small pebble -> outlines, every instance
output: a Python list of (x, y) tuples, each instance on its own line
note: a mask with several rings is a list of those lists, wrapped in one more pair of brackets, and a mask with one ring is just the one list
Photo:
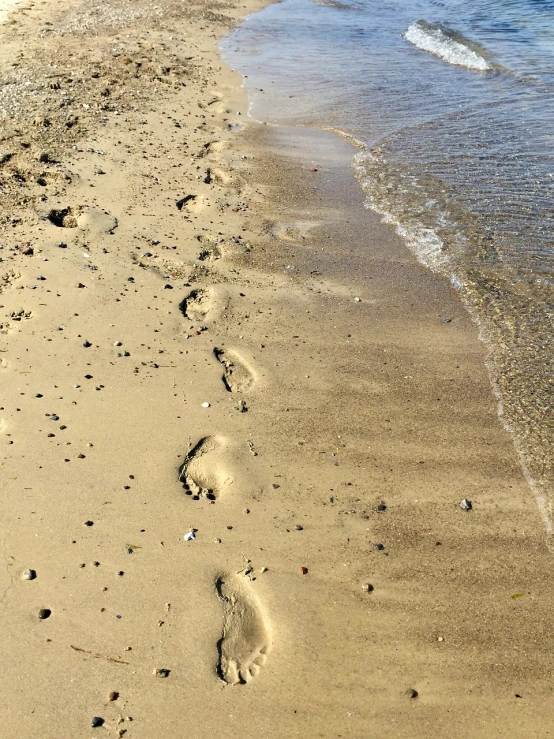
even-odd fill
[(387, 509), (387, 508), (386, 504), (383, 503), (379, 503), (377, 507), (377, 511), (382, 512), (386, 511)]
[(104, 723), (104, 718), (94, 716), (91, 720), (91, 727), (94, 728), (101, 727)]
[(409, 688), (406, 692), (407, 697), (413, 699), (414, 699), (418, 697), (418, 693), (415, 689), (411, 688)]
[(85, 521), (84, 525), (90, 527), (94, 525), (94, 522), (90, 520), (86, 520), (88, 521)]
[(308, 568), (303, 566), (302, 568), (301, 566), (301, 571), (302, 575), (307, 575), (308, 573)]
[(36, 573), (37, 572), (32, 569), (26, 569), (22, 574), (22, 579), (27, 580), (32, 580), (36, 578)]
[(92, 343), (87, 340), (83, 342), (83, 346), (86, 348), (88, 348), (92, 346)]
[(118, 699), (119, 695), (119, 692), (115, 691), (111, 691), (108, 695), (108, 701), (112, 702)]
[(462, 510), (468, 511), (472, 510), (472, 504), (468, 499), (464, 498), (459, 504), (460, 508), (462, 508)]
[(299, 524), (296, 524), (295, 526), (295, 530), (300, 531), (304, 530), (303, 529), (303, 526)]
[(166, 678), (170, 675), (170, 670), (165, 668), (154, 668), (153, 673), (154, 676), (162, 678)]
[(120, 341), (116, 341), (115, 343), (114, 341), (114, 346), (122, 346), (122, 342)]
[(203, 402), (202, 405), (203, 408), (208, 408), (210, 407), (210, 403), (208, 402)]
[(372, 592), (374, 591), (374, 587), (373, 585), (369, 583), (365, 583), (362, 587), (362, 590), (366, 592)]
[(374, 548), (379, 551), (383, 551), (385, 548), (385, 546), (381, 543), (376, 543), (375, 545), (374, 543)]
[(40, 609), (38, 613), (38, 618), (42, 620), (48, 619), (49, 618), (51, 614), (51, 610), (46, 608), (44, 609)]

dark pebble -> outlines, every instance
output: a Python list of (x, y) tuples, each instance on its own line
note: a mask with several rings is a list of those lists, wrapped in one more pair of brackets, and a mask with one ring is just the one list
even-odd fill
[(304, 530), (303, 529), (303, 526), (298, 524), (296, 525), (295, 526), (295, 530), (300, 531)]
[(46, 279), (43, 275), (37, 277), (37, 280), (42, 281), (46, 280)]
[(94, 522), (90, 520), (86, 520), (84, 525), (90, 527), (94, 525)]
[(58, 421), (59, 420), (59, 416), (58, 416), (54, 414), (54, 415), (51, 416), (51, 420), (56, 421)]
[(44, 609), (40, 609), (38, 613), (38, 618), (42, 620), (48, 619), (49, 618), (51, 614), (51, 610), (46, 608)]
[(85, 379), (93, 379), (93, 376), (89, 374), (87, 374), (86, 376), (85, 374)]
[(40, 393), (36, 393), (35, 396), (37, 398), (41, 398), (44, 396)]
[(411, 688), (409, 688), (406, 692), (407, 697), (414, 699), (418, 697), (418, 693), (415, 689)]
[(86, 348), (88, 348), (92, 346), (91, 341), (90, 343), (87, 339), (84, 343), (83, 341), (83, 346)]
[(387, 508), (386, 504), (383, 503), (379, 503), (377, 507), (377, 511), (382, 512), (386, 511), (387, 509)]
[(101, 727), (104, 723), (104, 718), (94, 716), (91, 720), (91, 727), (94, 728)]
[(163, 287), (166, 289), (173, 289), (173, 286), (169, 284), (167, 284)]
[(385, 548), (385, 546), (381, 543), (376, 543), (375, 545), (374, 543), (374, 548), (379, 551), (383, 551)]
[(118, 699), (119, 695), (119, 692), (115, 691), (111, 691), (108, 695), (108, 701), (110, 701), (112, 702)]

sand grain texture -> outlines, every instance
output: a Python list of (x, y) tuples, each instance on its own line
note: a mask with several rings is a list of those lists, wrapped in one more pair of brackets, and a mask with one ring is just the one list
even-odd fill
[[(491, 737), (547, 736), (552, 717), (550, 557), (540, 517), (508, 437), (499, 424), (476, 331), (450, 287), (420, 267), (391, 230), (365, 210), (349, 165), (352, 149), (329, 133), (248, 125), (241, 83), (217, 55), (216, 39), (260, 3), (87, 3), (65, 0), (55, 6), (30, 4), (15, 10), (0, 28), (0, 193), (0, 379), (3, 393), (0, 408), (0, 594), (2, 738), (73, 739), (102, 732), (139, 739), (191, 737)], [(459, 508), (461, 498), (472, 500), (472, 512)], [(94, 716), (104, 719), (103, 728), (90, 728)]]

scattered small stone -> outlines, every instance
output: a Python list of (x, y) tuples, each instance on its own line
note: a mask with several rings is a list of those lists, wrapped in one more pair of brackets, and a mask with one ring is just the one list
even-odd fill
[(82, 282), (78, 283), (77, 287), (80, 288), (84, 288), (86, 287)]
[(59, 242), (58, 245), (59, 248), (67, 248), (67, 244), (64, 242)]
[(170, 284), (166, 284), (165, 286), (164, 284), (164, 289), (173, 289), (173, 286)]
[(42, 620), (44, 620), (49, 618), (51, 614), (51, 610), (46, 608), (44, 608), (39, 610), (38, 614), (38, 618)]
[(268, 568), (264, 566), (263, 565), (260, 569), (260, 572), (263, 573), (267, 572), (268, 570)]
[(361, 298), (357, 297), (355, 297), (354, 300), (356, 302), (361, 302)]
[(35, 396), (35, 398), (42, 398), (43, 396), (44, 395), (40, 393), (36, 393)]
[(115, 691), (111, 691), (108, 695), (108, 701), (112, 702), (118, 699), (119, 695), (119, 692)]
[(45, 281), (46, 279), (47, 278), (41, 275), (37, 277), (37, 280), (41, 281)]
[(365, 583), (362, 587), (362, 590), (365, 592), (369, 592), (369, 593), (374, 591), (374, 587), (373, 585), (369, 583)]
[(210, 403), (208, 402), (203, 402), (202, 405), (203, 408), (208, 408), (210, 407)]
[(26, 569), (22, 574), (22, 579), (27, 580), (32, 580), (36, 578), (36, 573), (37, 572), (32, 569)]
[(170, 675), (170, 670), (165, 668), (154, 668), (153, 673), (154, 676), (161, 678), (166, 678)]
[(379, 512), (383, 512), (387, 510), (387, 508), (386, 504), (382, 503), (380, 503), (379, 505), (378, 503), (377, 510)]
[(214, 541), (215, 543), (220, 544), (221, 544), (222, 540), (219, 538), (215, 538)]
[(81, 453), (78, 456), (79, 459), (84, 459), (86, 455), (85, 455)]
[(295, 526), (295, 530), (300, 531), (304, 530), (303, 529), (303, 526), (299, 524), (296, 524)]
[(94, 728), (101, 727), (104, 723), (104, 719), (96, 716), (91, 719), (91, 727)]
[(88, 374), (84, 376), (86, 380), (87, 379), (93, 379), (93, 376), (89, 374)]
[(87, 340), (83, 342), (83, 346), (86, 348), (88, 348), (92, 346), (92, 343)]
[(59, 419), (59, 416), (58, 416), (54, 414), (51, 416), (51, 420), (56, 421), (60, 420)]
[(84, 525), (88, 527), (92, 527), (94, 524), (94, 522), (90, 520), (86, 520)]
[(301, 566), (301, 571), (302, 575), (307, 575), (308, 573), (308, 568), (303, 566), (302, 568)]
[(440, 636), (438, 638), (439, 643), (440, 642), (444, 642), (444, 637)]
[(472, 503), (467, 498), (463, 498), (459, 504), (459, 505), (461, 509), (467, 511), (471, 511), (472, 509)]
[(375, 545), (374, 543), (374, 548), (379, 551), (383, 551), (385, 548), (385, 546), (381, 543), (376, 543)]
[(412, 688), (408, 688), (406, 692), (407, 697), (411, 699), (414, 699), (418, 697), (418, 692), (414, 689)]

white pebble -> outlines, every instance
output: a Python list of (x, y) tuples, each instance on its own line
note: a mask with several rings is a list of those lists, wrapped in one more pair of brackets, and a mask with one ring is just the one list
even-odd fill
[(208, 408), (210, 407), (210, 403), (208, 402), (203, 402), (201, 407)]

